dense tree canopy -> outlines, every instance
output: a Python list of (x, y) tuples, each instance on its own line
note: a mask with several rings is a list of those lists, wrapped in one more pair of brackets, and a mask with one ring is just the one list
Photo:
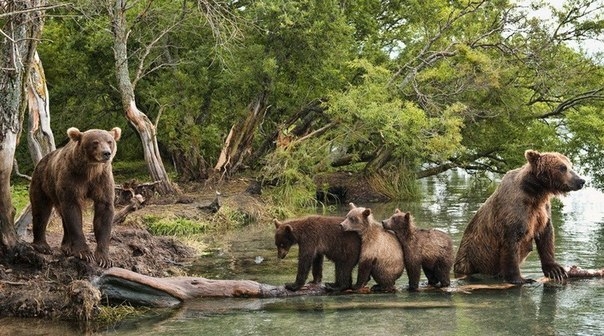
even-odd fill
[[(164, 162), (174, 164), (181, 179), (207, 178), (219, 156), (230, 128), (249, 114), (249, 106), (261, 97), (263, 104), (248, 147), (241, 147), (243, 164), (236, 169), (251, 167), (265, 178), (292, 184), (326, 171), (355, 170), (375, 175), (395, 171), (422, 178), (458, 167), (471, 170), (502, 172), (522, 164), (524, 149), (555, 150), (568, 154), (578, 166), (589, 172), (597, 186), (604, 186), (603, 160), (604, 138), (604, 74), (602, 54), (583, 48), (603, 38), (602, 0), (567, 0), (563, 7), (550, 9), (552, 14), (548, 20), (529, 14), (545, 4), (528, 5), (529, 1), (392, 1), (370, 0), (350, 1), (320, 0), (194, 1), (147, 0), (129, 3), (131, 28), (128, 43), (130, 58), (147, 58), (144, 70), (132, 63), (131, 74), (141, 74), (136, 86), (137, 103), (157, 125), (157, 134)], [(72, 7), (48, 11), (39, 52), (48, 78), (54, 134), (63, 134), (68, 127), (94, 128), (126, 127), (116, 86), (109, 17), (92, 1), (80, 0)], [(120, 145), (119, 160), (141, 159), (140, 140), (128, 129)]]

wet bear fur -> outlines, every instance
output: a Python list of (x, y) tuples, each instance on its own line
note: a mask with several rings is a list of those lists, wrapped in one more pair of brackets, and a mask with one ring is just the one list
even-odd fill
[(532, 250), (534, 241), (540, 258), (543, 273), (547, 277), (559, 281), (567, 277), (565, 269), (554, 260), (554, 233), (551, 217), (550, 199), (554, 196), (581, 189), (585, 182), (572, 168), (571, 163), (567, 157), (557, 152), (540, 152), (528, 149), (525, 153), (526, 164), (505, 174), (499, 186), (479, 209), (465, 229), (454, 263), (454, 273), (459, 276), (478, 273), (503, 277), (504, 281), (514, 284), (521, 284), (534, 281), (521, 276), (520, 265)]
[(409, 212), (402, 212), (398, 208), (390, 218), (382, 221), (384, 229), (393, 231), (398, 239), (403, 249), (405, 269), (407, 270), (409, 281), (409, 291), (417, 290), (422, 268), (428, 280), (429, 285), (434, 286), (446, 287), (450, 285), (450, 272), (454, 261), (453, 246), (452, 240), (450, 236), (444, 232), (436, 229), (421, 229), (417, 228), (412, 217)]
[(404, 270), (404, 262), (403, 251), (399, 242), (395, 235), (385, 230), (380, 223), (375, 220), (372, 214), (371, 209), (362, 207), (357, 207), (352, 203), (350, 203), (350, 210), (341, 224), (343, 230), (355, 232), (361, 237), (361, 253), (358, 268), (357, 281), (353, 288), (358, 289), (365, 287), (371, 277), (378, 284), (371, 289), (377, 291), (391, 292), (395, 291), (395, 282), (402, 274)]
[(290, 290), (295, 291), (301, 288), (306, 282), (311, 266), (313, 278), (312, 283), (316, 284), (321, 283), (324, 256), (335, 263), (335, 282), (326, 284), (327, 288), (331, 290), (344, 290), (352, 287), (352, 272), (358, 261), (361, 248), (360, 238), (355, 233), (342, 231), (340, 225), (344, 218), (338, 217), (313, 215), (305, 217), (293, 219), (283, 222), (274, 219), (275, 229), (275, 243), (278, 253), (278, 258), (283, 259), (293, 245), (298, 244), (299, 249), (297, 275), (294, 283), (288, 283), (284, 286)]

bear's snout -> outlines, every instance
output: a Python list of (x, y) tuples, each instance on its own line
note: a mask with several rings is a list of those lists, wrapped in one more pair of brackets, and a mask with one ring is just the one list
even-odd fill
[(277, 254), (279, 259), (284, 259), (288, 253), (288, 249), (278, 248), (278, 250)]
[(576, 180), (576, 184), (577, 188), (576, 190), (582, 189), (584, 186), (586, 181), (584, 179), (580, 178)]
[(106, 150), (108, 151), (103, 151), (102, 154), (102, 158), (105, 160), (109, 160), (111, 157), (111, 153), (112, 155), (111, 151)]

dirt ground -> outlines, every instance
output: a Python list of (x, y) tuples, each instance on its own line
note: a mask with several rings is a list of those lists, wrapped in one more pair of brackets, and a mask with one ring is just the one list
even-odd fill
[[(94, 316), (96, 307), (102, 303), (99, 291), (89, 282), (105, 270), (93, 263), (89, 264), (76, 258), (63, 256), (59, 248), (63, 233), (59, 218), (54, 218), (48, 227), (47, 238), (53, 250), (53, 255), (42, 255), (34, 252), (29, 244), (32, 240), (31, 225), (16, 257), (12, 260), (0, 260), (0, 316), (53, 318), (64, 319), (87, 320)], [(177, 216), (197, 221), (204, 216), (213, 216), (199, 208), (213, 201), (219, 191), (221, 201), (250, 214), (258, 220), (271, 220), (262, 213), (263, 201), (257, 190), (249, 191), (251, 179), (238, 178), (210, 186), (206, 184), (189, 184), (179, 187), (183, 193), (179, 198), (161, 198), (150, 197), (142, 208), (130, 213), (122, 224), (113, 225), (110, 254), (114, 266), (131, 270), (145, 275), (161, 277), (179, 275), (187, 275), (187, 263), (201, 251), (171, 237), (153, 236), (148, 232), (143, 224), (142, 218), (147, 215), (162, 216)], [(335, 175), (331, 183), (344, 192), (341, 202), (348, 202), (350, 198), (365, 196), (372, 197), (376, 196), (356, 185), (350, 189), (343, 186), (348, 180), (357, 185), (360, 181), (347, 175)], [(94, 249), (95, 243), (91, 228), (91, 218), (84, 217), (85, 232), (90, 249)], [(358, 194), (346, 196), (346, 189), (353, 190)]]

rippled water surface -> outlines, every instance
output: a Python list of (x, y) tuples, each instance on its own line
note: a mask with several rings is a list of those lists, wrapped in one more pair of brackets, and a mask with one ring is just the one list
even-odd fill
[[(430, 291), (409, 294), (405, 289), (407, 280), (406, 272), (396, 283), (401, 290), (394, 294), (364, 294), (268, 299), (202, 299), (190, 302), (180, 309), (119, 325), (98, 333), (115, 335), (270, 335), (454, 335), (604, 335), (604, 279), (575, 280), (565, 284), (537, 284), (506, 290), (474, 291), (470, 293)], [(262, 223), (244, 229), (227, 237), (227, 242), (216, 247), (214, 253), (198, 260), (194, 265), (196, 272), (208, 278), (227, 279), (248, 279), (275, 285), (293, 281), (296, 273), (297, 247), (283, 260), (277, 260), (273, 239), (273, 223)], [(389, 216), (396, 207), (414, 214), (418, 226), (440, 228), (449, 233), (457, 246), (466, 225), (473, 214), (492, 190), (488, 185), (479, 185), (464, 173), (452, 173), (445, 177), (422, 180), (424, 195), (422, 201), (396, 204), (356, 204), (371, 207), (376, 218), (381, 219)], [(554, 209), (553, 214), (556, 233), (556, 255), (558, 262), (566, 266), (575, 265), (585, 268), (604, 268), (604, 195), (591, 187), (565, 196)], [(524, 276), (534, 278), (542, 277), (539, 261), (535, 250), (520, 268)], [(324, 271), (324, 281), (333, 281), (333, 265), (326, 260)], [(45, 333), (28, 332), (23, 335), (44, 335)], [(460, 281), (453, 281), (453, 287), (465, 283)], [(71, 332), (61, 331), (55, 335), (65, 335)]]

